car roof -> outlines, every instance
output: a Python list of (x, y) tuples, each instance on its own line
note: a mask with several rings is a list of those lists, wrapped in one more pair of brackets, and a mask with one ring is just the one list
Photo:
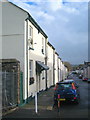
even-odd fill
[(66, 80), (59, 82), (59, 84), (66, 83), (71, 83), (75, 81), (72, 79), (66, 79)]
[(72, 79), (67, 79), (63, 81), (70, 82), (75, 81)]

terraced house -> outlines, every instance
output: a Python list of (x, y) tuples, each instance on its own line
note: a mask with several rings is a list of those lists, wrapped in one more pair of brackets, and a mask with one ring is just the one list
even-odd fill
[(83, 73), (83, 77), (88, 78), (90, 81), (90, 62), (84, 62)]
[(47, 72), (47, 86), (49, 89), (49, 87), (54, 85), (55, 83), (55, 48), (52, 46), (50, 42), (48, 42), (47, 51), (47, 65), (49, 66), (49, 70)]
[[(35, 92), (39, 92), (45, 90), (50, 87), (54, 85), (55, 85), (55, 83), (62, 79), (61, 75), (62, 70), (64, 71), (65, 66), (64, 66), (59, 58), (59, 54), (56, 52), (54, 47), (49, 43), (48, 38), (48, 37), (42, 29), (27, 11), (26, 11), (10, 2), (6, 1), (8, 2), (2, 2), (2, 46), (2, 59), (7, 60), (7, 59), (11, 60), (14, 59), (20, 62), (20, 73), (21, 71), (23, 76), (22, 79), (19, 83), (19, 88), (22, 88), (22, 90), (18, 91), (22, 96), (22, 99), (26, 102), (28, 98), (33, 97), (35, 94)], [(15, 91), (16, 93), (17, 91), (17, 90)], [(13, 68), (15, 67), (14, 65)]]

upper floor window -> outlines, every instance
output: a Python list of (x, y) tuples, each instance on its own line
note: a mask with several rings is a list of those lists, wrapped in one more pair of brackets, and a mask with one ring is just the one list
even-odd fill
[(29, 28), (29, 37), (30, 41), (30, 45), (33, 49), (33, 29), (30, 25)]
[(33, 35), (33, 29), (30, 25), (29, 27), (29, 35), (32, 39)]
[(41, 49), (43, 55), (44, 53), (44, 38), (42, 38), (42, 51)]

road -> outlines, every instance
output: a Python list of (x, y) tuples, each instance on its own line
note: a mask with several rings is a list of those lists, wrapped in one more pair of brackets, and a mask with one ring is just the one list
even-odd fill
[(83, 117), (83, 119), (88, 118), (88, 113), (89, 113), (88, 109), (90, 104), (88, 93), (90, 92), (90, 83), (85, 82), (80, 79), (77, 78), (79, 77), (74, 76), (73, 79), (78, 83), (80, 91), (80, 103), (78, 105), (69, 103), (70, 104), (61, 104), (61, 105), (59, 113), (57, 108), (53, 108), (52, 105), (53, 107), (53, 97), (54, 91), (53, 87), (48, 90), (43, 92), (38, 95), (38, 111), (37, 115), (35, 112), (35, 108), (34, 99), (30, 101), (31, 102), (27, 104), (21, 107), (20, 107), (11, 113), (10, 113), (2, 117), (5, 118), (73, 118), (71, 119), (76, 118), (76, 119), (78, 118), (82, 119)]

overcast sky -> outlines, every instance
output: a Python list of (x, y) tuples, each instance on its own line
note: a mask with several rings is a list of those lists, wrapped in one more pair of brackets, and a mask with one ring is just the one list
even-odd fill
[(48, 36), (48, 39), (50, 43), (54, 46), (60, 57), (63, 61), (67, 61), (71, 63), (72, 64), (79, 64), (83, 63), (88, 60), (88, 1), (90, 0), (8, 0), (10, 1), (21, 7), (26, 10), (27, 10), (40, 26)]

